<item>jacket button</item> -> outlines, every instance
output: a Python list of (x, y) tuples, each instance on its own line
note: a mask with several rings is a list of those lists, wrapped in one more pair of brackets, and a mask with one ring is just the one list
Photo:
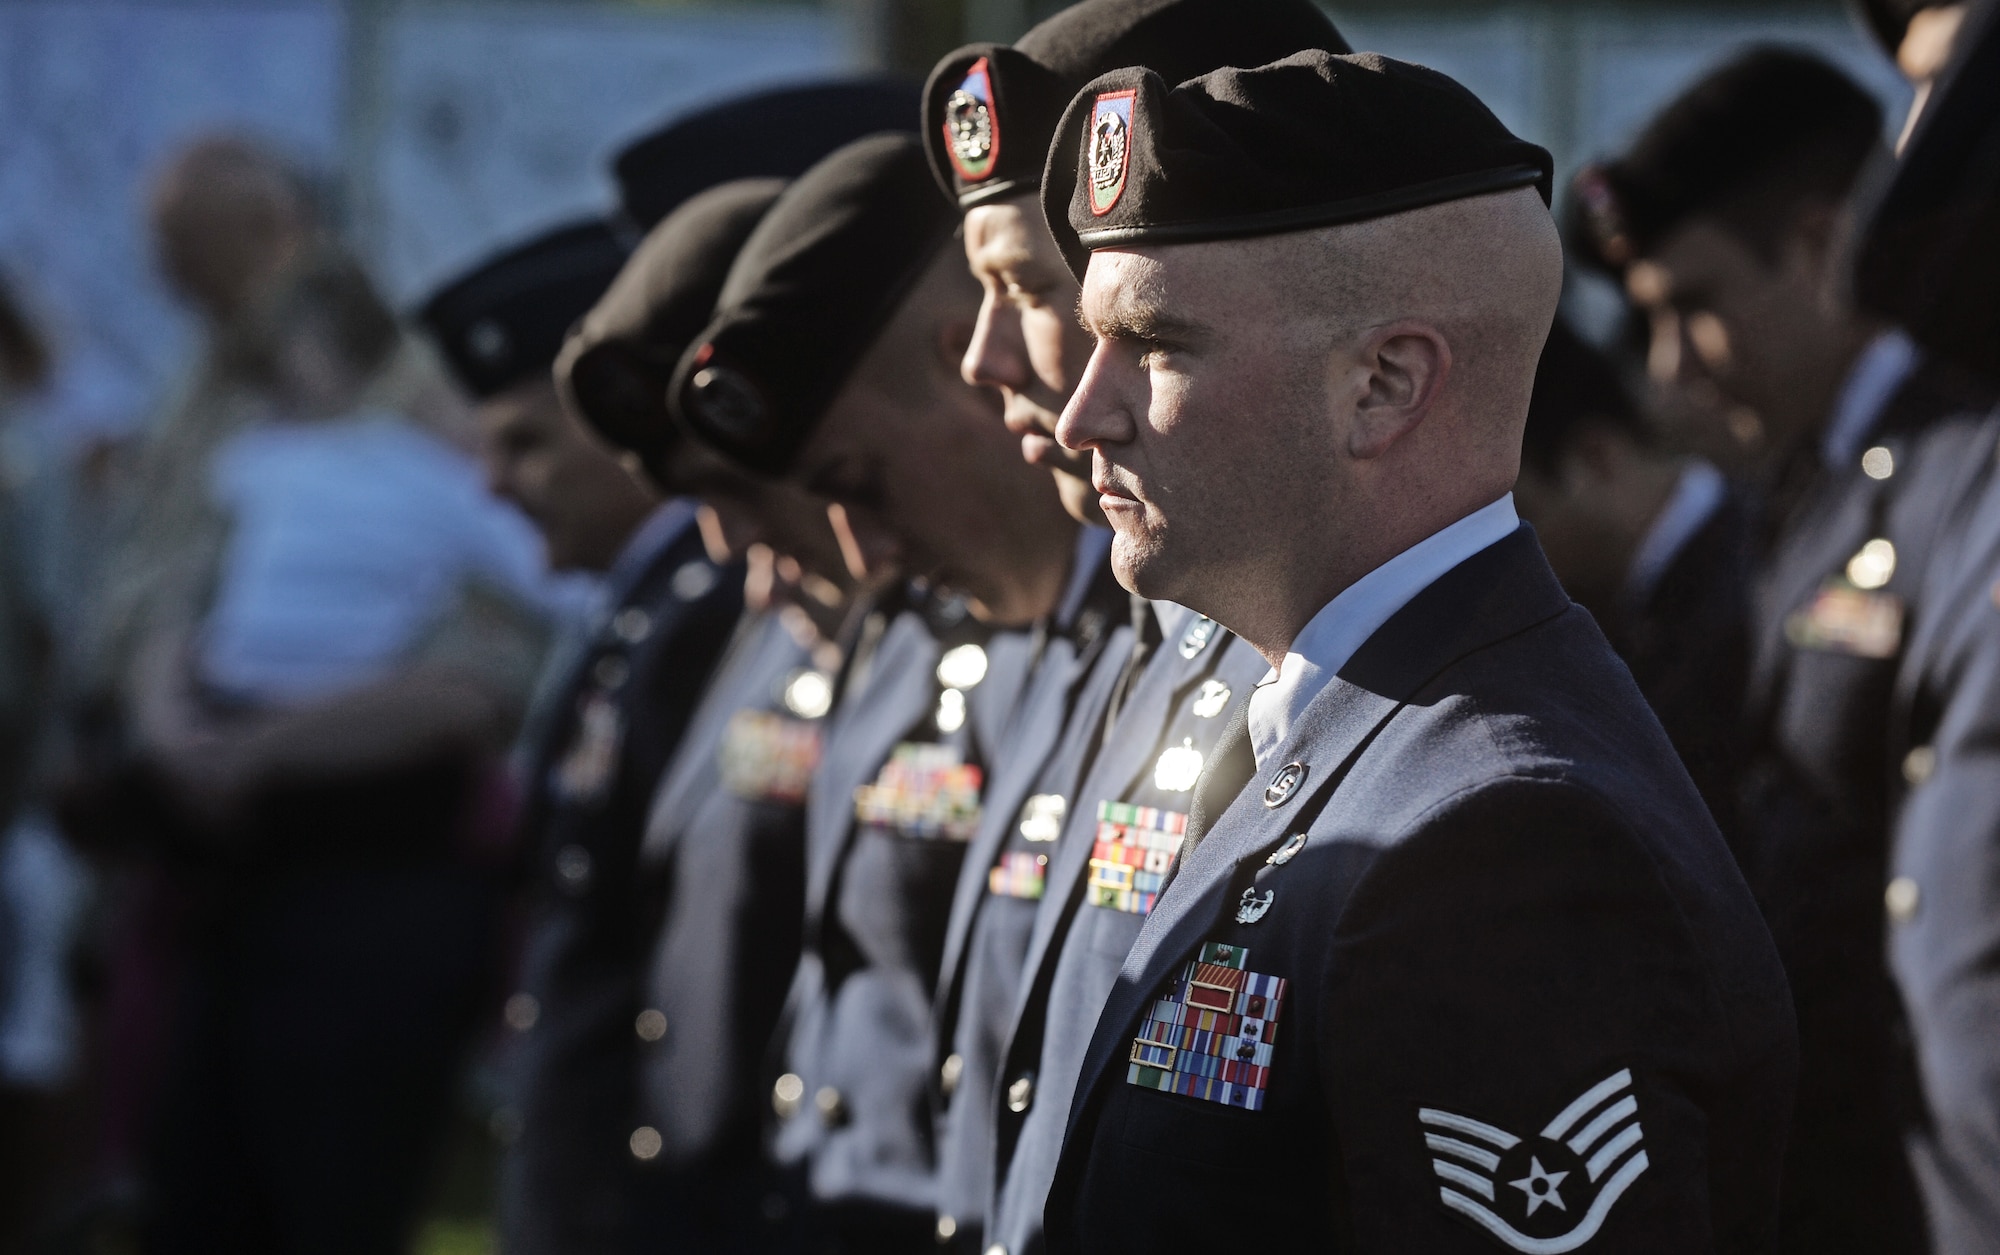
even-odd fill
[(837, 1128), (847, 1123), (849, 1113), (843, 1096), (837, 1088), (832, 1086), (824, 1086), (817, 1090), (814, 1096), (814, 1104), (826, 1126)]
[(1007, 1106), (1009, 1111), (1015, 1114), (1021, 1114), (1027, 1111), (1033, 1100), (1034, 1088), (1033, 1077), (1024, 1074), (1011, 1083), (1007, 1091)]
[(643, 1162), (650, 1161), (657, 1157), (661, 1150), (663, 1144), (661, 1136), (658, 1131), (648, 1126), (642, 1126), (633, 1131), (629, 1139), (629, 1146), (632, 1156)]
[(555, 870), (563, 891), (571, 895), (582, 894), (588, 887), (592, 872), (592, 859), (589, 851), (580, 845), (572, 843), (560, 847), (555, 859)]
[(626, 644), (635, 645), (644, 641), (652, 630), (651, 618), (645, 610), (636, 606), (629, 606), (619, 611), (612, 621), (611, 627), (615, 635)]
[(962, 1076), (964, 1064), (962, 1056), (955, 1052), (946, 1057), (940, 1068), (940, 1087), (943, 1095), (948, 1098), (953, 1094)]
[(1893, 921), (1899, 924), (1909, 923), (1915, 916), (1919, 908), (1921, 896), (1920, 887), (1914, 879), (1907, 877), (1895, 877), (1886, 888), (1884, 897), (1887, 913)]
[(1003, 1245), (996, 1243), (991, 1246), (985, 1251), (984, 1255), (1008, 1255), (1007, 1249)]
[(667, 1030), (667, 1020), (663, 1013), (656, 1009), (648, 1008), (639, 1013), (635, 1020), (635, 1031), (638, 1037), (645, 1042), (652, 1043), (662, 1040)]
[(782, 1119), (788, 1119), (797, 1113), (803, 1094), (803, 1079), (796, 1074), (786, 1073), (777, 1079), (773, 1087), (772, 1102), (775, 1113)]
[(1931, 746), (1919, 746), (1911, 749), (1905, 756), (1901, 766), (1902, 774), (1906, 782), (1913, 787), (1922, 785), (1930, 778), (1936, 766), (1936, 752)]
[(530, 1031), (539, 1020), (540, 1006), (534, 995), (523, 991), (511, 995), (504, 1004), (503, 1017), (509, 1028), (516, 1032), (524, 1033)]
[(935, 1228), (936, 1241), (940, 1246), (948, 1243), (955, 1237), (958, 1227), (954, 1217), (940, 1214), (937, 1218)]
[(1862, 471), (1870, 478), (1876, 480), (1886, 480), (1892, 477), (1895, 471), (1895, 459), (1892, 451), (1884, 445), (1872, 446), (1862, 454), (1860, 463)]

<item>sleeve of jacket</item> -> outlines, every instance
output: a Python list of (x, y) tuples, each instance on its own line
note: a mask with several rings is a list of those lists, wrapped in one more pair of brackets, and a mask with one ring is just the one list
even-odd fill
[(1889, 958), (1907, 1020), (1925, 1118), (1913, 1142), (1915, 1165), (1929, 1215), (1934, 1249), (1942, 1255), (1993, 1250), (2000, 1242), (2000, 639), (1959, 678), (1937, 742), (1931, 775), (1913, 789), (1898, 820), (1886, 899)]
[[(1734, 925), (1744, 945), (1770, 947), (1726, 856), (1662, 861), (1656, 852), (1681, 840), (1721, 849), (1713, 830), (1658, 834), (1649, 843), (1596, 794), (1556, 780), (1510, 779), (1455, 798), (1386, 847), (1360, 882), (1333, 932), (1323, 1002), (1322, 1073), (1339, 1079), (1328, 1099), (1356, 1250), (1367, 1252), (1691, 1252), (1764, 1250), (1775, 1210), (1777, 1169), (1790, 1099), (1789, 1008), (1781, 992), (1769, 1049), (1744, 1051), (1734, 994), (1714, 978), (1716, 949)], [(1704, 924), (1704, 900), (1722, 899), (1721, 926)], [(1713, 872), (1725, 882), (1704, 894), (1701, 879)]]

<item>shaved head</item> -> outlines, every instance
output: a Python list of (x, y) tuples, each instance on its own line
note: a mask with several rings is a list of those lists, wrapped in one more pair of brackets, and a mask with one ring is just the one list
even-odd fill
[(1066, 447), (1091, 450), (1101, 500), (1119, 535), (1113, 559), (1129, 588), (1206, 612), (1260, 646), (1282, 648), (1319, 607), (1363, 573), (1508, 491), (1518, 471), (1519, 447), (1537, 362), (1561, 293), (1561, 251), (1554, 225), (1536, 192), (1525, 189), (1438, 205), (1366, 222), (1258, 238), (1094, 252), (1079, 310), (1098, 347), (1057, 432)]

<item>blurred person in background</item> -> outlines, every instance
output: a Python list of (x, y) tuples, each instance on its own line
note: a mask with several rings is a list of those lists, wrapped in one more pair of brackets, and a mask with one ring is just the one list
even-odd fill
[(1616, 364), (1558, 318), (1541, 356), (1527, 418), (1521, 473), (1514, 490), (1519, 514), (1534, 527), (1547, 557), (1570, 597), (1591, 611), (1654, 709), (1726, 836), (1734, 838), (1731, 819), (1739, 743), (1738, 712), (1747, 677), (1748, 517), (1739, 494), (1713, 465), (1668, 449), (1626, 386)]
[[(1972, 1255), (2000, 1249), (2000, 979), (2000, 913), (1994, 898), (2000, 870), (2000, 617), (1994, 591), (2000, 572), (2000, 480), (1994, 480), (1977, 503), (1950, 560), (1937, 562), (1925, 596), (1932, 609), (1907, 649), (1897, 687), (1898, 711), (1891, 751), (1904, 763), (1902, 796), (1884, 889), (1888, 954), (1906, 1028), (1897, 1040), (1911, 1079), (1905, 1136), (1937, 1255)], [(1903, 324), (1925, 349), (1989, 373), (2000, 367), (2000, 200), (1992, 193), (2000, 178), (2000, 10), (1989, 1), (1964, 7), (1958, 48), (1906, 132), (1898, 169), (1869, 207), (1854, 273), (1864, 305)]]
[(536, 521), (552, 567), (601, 574), (605, 586), (583, 634), (558, 658), (526, 741), (518, 852), (529, 882), (527, 930), (517, 990), (505, 1002), (505, 1020), (513, 1031), (506, 1122), (511, 1142), (502, 1175), (502, 1231), (509, 1252), (628, 1252), (641, 1237), (632, 1214), (644, 1149), (635, 1141), (639, 990), (655, 915), (636, 865), (649, 804), (742, 610), (742, 570), (710, 561), (689, 499), (667, 500), (627, 471), (563, 403), (551, 371), (566, 333), (595, 303), (626, 261), (626, 249), (607, 225), (594, 221), (556, 228), (486, 260), (424, 302), (422, 318), (467, 390), (477, 398), (489, 480)]
[(953, 898), (990, 782), (1008, 772), (1009, 756), (1045, 748), (1006, 739), (1020, 689), (1065, 586), (1077, 532), (1045, 471), (1023, 464), (990, 399), (962, 382), (956, 369), (977, 310), (977, 293), (952, 242), (957, 215), (940, 200), (914, 137), (876, 135), (841, 148), (791, 184), (741, 249), (709, 323), (680, 361), (668, 397), (677, 418), (740, 468), (828, 497), (850, 571), (861, 581), (913, 580), (873, 603), (879, 635), (858, 654), (832, 714), (808, 806), (805, 944), (779, 1036), (784, 1070), (770, 1090), (778, 1122), (772, 1145), (789, 1195), (771, 1208), (772, 1221), (794, 1220), (794, 1250), (935, 1250), (935, 1165), (929, 1116), (931, 1003)]
[(527, 524), (487, 496), (472, 460), (373, 391), (404, 335), (360, 272), (335, 249), (307, 248), (243, 310), (235, 366), (252, 404), (209, 443), (179, 546), (185, 569), (150, 602), (125, 706), (133, 755), (131, 814), (145, 816), (140, 849), (181, 897), (184, 969), (172, 990), (160, 1092), (150, 1114), (145, 1247), (151, 1251), (398, 1251), (407, 1239), (468, 1034), (491, 986), (498, 945), (497, 756), (514, 734), (546, 640), (541, 553)]
[(550, 1188), (601, 1164), (587, 1188), (598, 1194), (626, 1182), (631, 1249), (745, 1251), (769, 1248), (774, 1231), (765, 1211), (776, 1187), (762, 1154), (762, 1114), (773, 1077), (763, 1064), (798, 954), (804, 903), (804, 808), (809, 780), (820, 759), (826, 716), (836, 702), (865, 599), (845, 569), (822, 499), (779, 482), (747, 477), (679, 435), (666, 412), (666, 385), (686, 344), (706, 324), (735, 254), (784, 186), (780, 179), (728, 182), (689, 198), (649, 232), (613, 285), (567, 341), (556, 372), (566, 398), (602, 438), (640, 464), (661, 490), (702, 500), (698, 518), (712, 561), (732, 563), (756, 552), (743, 617), (654, 793), (637, 857), (651, 943), (631, 999), (606, 1010), (605, 1061), (595, 1076), (549, 1077), (571, 1091), (613, 1092), (625, 1105), (601, 1108), (594, 1146), (522, 1146), (522, 1161), (541, 1163), (512, 1200), (508, 1250), (599, 1250), (579, 1236), (559, 1247), (545, 1239), (565, 1208), (574, 1233), (585, 1191)]
[(1737, 813), (1737, 849), (1788, 966), (1800, 1025), (1801, 1077), (1782, 1198), (1785, 1250), (1923, 1250), (1924, 1221), (1902, 1147), (1895, 1000), (1881, 951), (1891, 782), (1905, 767), (1890, 744), (1892, 686), (1908, 641), (1924, 628), (1929, 567), (1989, 472), (1994, 435), (1990, 387), (1934, 358), (1853, 304), (1845, 274), (1851, 194), (1863, 167), (1885, 154), (1882, 109), (1843, 73), (1807, 54), (1764, 48), (1742, 53), (1666, 106), (1621, 159), (1580, 176), (1577, 196), (1591, 253), (1616, 274), (1652, 322), (1652, 369), (1663, 377), (1695, 380), (1754, 412), (1768, 444), (1754, 547), (1744, 753)]
[[(78, 1117), (70, 980), (76, 887), (65, 854), (52, 832), (14, 822), (27, 802), (32, 764), (46, 715), (51, 650), (48, 629), (29, 581), (29, 561), (10, 483), (0, 498), (0, 1161), (14, 1166), (0, 1185), (0, 1250), (23, 1249), (50, 1220), (49, 1196), (74, 1184), (68, 1178), (77, 1171)], [(21, 404), (49, 387), (55, 370), (50, 348), (9, 285), (0, 279), (0, 426), (12, 422)]]

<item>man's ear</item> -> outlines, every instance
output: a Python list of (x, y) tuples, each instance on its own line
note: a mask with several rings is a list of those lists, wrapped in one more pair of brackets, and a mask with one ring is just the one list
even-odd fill
[(1421, 322), (1401, 321), (1376, 329), (1362, 346), (1361, 364), (1368, 373), (1364, 392), (1355, 405), (1355, 420), (1349, 439), (1349, 454), (1363, 460), (1383, 457), (1396, 442), (1422, 422), (1440, 394), (1451, 370), (1452, 356), (1448, 342), (1436, 328)]

